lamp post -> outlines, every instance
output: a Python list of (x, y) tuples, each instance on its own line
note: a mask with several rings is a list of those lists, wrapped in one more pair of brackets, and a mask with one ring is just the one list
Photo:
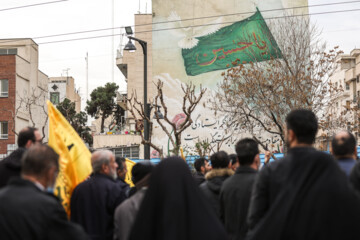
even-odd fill
[[(146, 115), (146, 117), (144, 120), (144, 137), (145, 141), (149, 141), (149, 123), (147, 119), (150, 119), (150, 110), (147, 101), (147, 42), (137, 38), (131, 36), (127, 36), (129, 39), (129, 41), (125, 46), (124, 50), (128, 51), (135, 50), (137, 50), (136, 49), (135, 45), (130, 41), (132, 40), (137, 41), (141, 46), (143, 50), (144, 60), (144, 111)], [(144, 159), (150, 160), (150, 145), (148, 144), (144, 144)], [(131, 35), (132, 33), (131, 27), (126, 27), (126, 33)]]

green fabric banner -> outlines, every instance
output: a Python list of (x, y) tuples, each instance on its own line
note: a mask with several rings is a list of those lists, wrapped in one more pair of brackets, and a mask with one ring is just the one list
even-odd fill
[(235, 23), (229, 26), (224, 27), (212, 34), (197, 38), (199, 41), (197, 45), (190, 49), (182, 49), (182, 54), (187, 75), (194, 76), (207, 72), (225, 69), (232, 67), (232, 63), (238, 59), (239, 59), (241, 63), (245, 62), (264, 61), (274, 58), (281, 58), (281, 52), (266, 23), (259, 10), (255, 14), (244, 20)]

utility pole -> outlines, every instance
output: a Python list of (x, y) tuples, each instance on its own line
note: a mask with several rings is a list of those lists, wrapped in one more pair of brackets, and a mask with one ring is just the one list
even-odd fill
[(86, 88), (85, 90), (86, 92), (85, 95), (86, 93), (85, 98), (85, 104), (88, 100), (88, 53), (87, 51), (85, 59), (86, 61)]
[(111, 55), (112, 59), (111, 66), (111, 75), (112, 73), (111, 78), (113, 83), (114, 81), (114, 74), (115, 58), (114, 41), (114, 0), (112, 0), (112, 45), (111, 49), (112, 53)]

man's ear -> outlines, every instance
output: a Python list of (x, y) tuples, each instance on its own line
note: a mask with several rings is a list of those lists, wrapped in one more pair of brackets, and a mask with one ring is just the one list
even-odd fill
[(109, 165), (108, 165), (104, 163), (103, 165), (102, 163), (102, 172), (107, 173), (109, 172)]
[(205, 172), (205, 166), (201, 166), (200, 170), (201, 172)]
[(32, 140), (28, 140), (26, 143), (25, 147), (26, 149), (30, 148), (33, 143)]
[(296, 140), (296, 136), (293, 130), (291, 129), (286, 130), (288, 131), (288, 140), (290, 143)]
[(357, 146), (355, 146), (354, 153), (354, 158), (357, 159)]

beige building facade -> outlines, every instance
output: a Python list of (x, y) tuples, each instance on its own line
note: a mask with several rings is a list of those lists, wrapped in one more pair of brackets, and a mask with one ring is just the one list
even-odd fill
[(66, 98), (75, 103), (75, 109), (78, 114), (81, 110), (81, 98), (77, 89), (76, 91), (75, 85), (75, 81), (73, 77), (69, 76), (64, 76), (66, 77), (60, 76), (62, 77), (53, 77), (49, 78), (49, 82), (48, 86), (49, 96), (50, 101), (55, 105), (61, 102)]
[(342, 124), (344, 124), (349, 131), (353, 132), (356, 137), (359, 138), (359, 129), (355, 126), (359, 125), (359, 120), (356, 113), (350, 113), (349, 109), (360, 108), (360, 49), (354, 49), (348, 54), (344, 54), (339, 56), (336, 61), (336, 68), (333, 75), (331, 76), (330, 80), (333, 86), (343, 89), (343, 91), (335, 97), (333, 97), (333, 107), (335, 116), (343, 116), (346, 122)]

